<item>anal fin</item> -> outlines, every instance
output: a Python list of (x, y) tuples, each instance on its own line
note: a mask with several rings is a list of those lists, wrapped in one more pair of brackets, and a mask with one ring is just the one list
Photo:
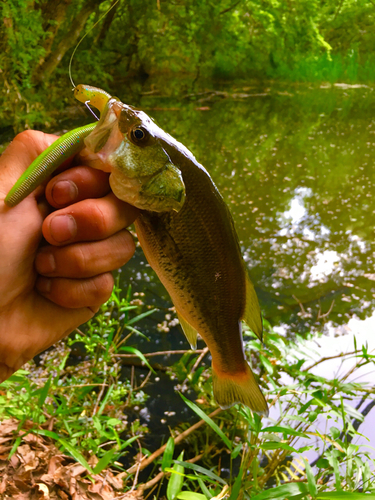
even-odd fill
[(262, 342), (263, 336), (263, 329), (261, 312), (257, 296), (253, 285), (251, 282), (247, 272), (246, 273), (246, 303), (244, 315), (242, 319), (256, 335)]
[(197, 347), (197, 337), (198, 333), (197, 332), (183, 317), (179, 312), (180, 311), (176, 310), (177, 315), (181, 326), (184, 333), (190, 345), (192, 350), (195, 350)]

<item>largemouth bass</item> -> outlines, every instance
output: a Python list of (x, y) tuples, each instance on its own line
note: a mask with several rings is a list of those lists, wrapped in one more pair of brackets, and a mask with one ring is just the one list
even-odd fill
[(117, 197), (141, 209), (135, 225), (141, 246), (150, 265), (155, 271), (171, 297), (183, 330), (191, 346), (195, 349), (198, 332), (204, 340), (212, 354), (213, 393), (217, 403), (224, 409), (236, 403), (243, 403), (256, 412), (267, 414), (266, 401), (245, 358), (241, 330), (242, 319), (258, 337), (262, 339), (262, 321), (257, 297), (249, 278), (240, 250), (238, 240), (231, 215), (223, 199), (208, 173), (189, 150), (155, 124), (151, 118), (143, 112), (112, 98), (109, 101), (98, 125), (85, 140), (86, 147), (81, 155), (87, 165), (109, 172), (111, 188)]

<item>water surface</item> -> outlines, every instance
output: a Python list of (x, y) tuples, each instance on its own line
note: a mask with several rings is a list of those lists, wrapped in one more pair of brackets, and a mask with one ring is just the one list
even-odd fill
[[(375, 301), (374, 236), (375, 208), (374, 191), (375, 127), (375, 102), (373, 90), (367, 87), (353, 88), (331, 87), (327, 88), (255, 89), (227, 89), (227, 94), (206, 92), (198, 96), (179, 100), (146, 95), (137, 104), (157, 120), (159, 125), (189, 148), (209, 172), (229, 206), (233, 216), (246, 262), (260, 301), (264, 317), (276, 326), (282, 324), (289, 333), (324, 329), (325, 325), (343, 326), (354, 316), (363, 319), (372, 315)], [(124, 282), (132, 282), (136, 289), (144, 291), (155, 303), (168, 305), (168, 296), (151, 270), (145, 266), (141, 253), (123, 270)]]

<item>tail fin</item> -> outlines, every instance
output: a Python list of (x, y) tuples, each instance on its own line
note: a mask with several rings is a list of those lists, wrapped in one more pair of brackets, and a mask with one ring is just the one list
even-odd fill
[(213, 391), (215, 399), (221, 408), (226, 409), (237, 403), (241, 403), (247, 406), (255, 412), (268, 416), (268, 407), (265, 399), (259, 387), (249, 366), (246, 363), (244, 372), (233, 375), (216, 370), (212, 364)]

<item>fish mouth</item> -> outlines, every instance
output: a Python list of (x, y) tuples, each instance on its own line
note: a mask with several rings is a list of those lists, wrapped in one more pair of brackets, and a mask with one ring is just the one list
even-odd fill
[[(170, 157), (158, 140), (158, 127), (145, 113), (121, 102), (115, 98), (110, 98), (96, 127), (85, 139), (85, 149), (80, 153), (85, 165), (110, 173), (110, 183), (112, 190), (117, 197), (140, 209), (157, 212), (174, 211), (178, 212), (184, 204), (186, 195), (184, 182), (179, 168), (172, 163)], [(135, 131), (144, 135), (141, 139), (135, 135)]]
[(106, 105), (103, 111), (96, 127), (84, 140), (85, 148), (80, 154), (80, 156), (86, 165), (107, 172), (111, 172), (112, 166), (107, 161), (112, 152), (116, 150), (124, 139), (124, 136), (119, 129), (118, 123), (119, 123), (118, 117), (120, 116), (122, 103), (115, 98), (111, 98)]

